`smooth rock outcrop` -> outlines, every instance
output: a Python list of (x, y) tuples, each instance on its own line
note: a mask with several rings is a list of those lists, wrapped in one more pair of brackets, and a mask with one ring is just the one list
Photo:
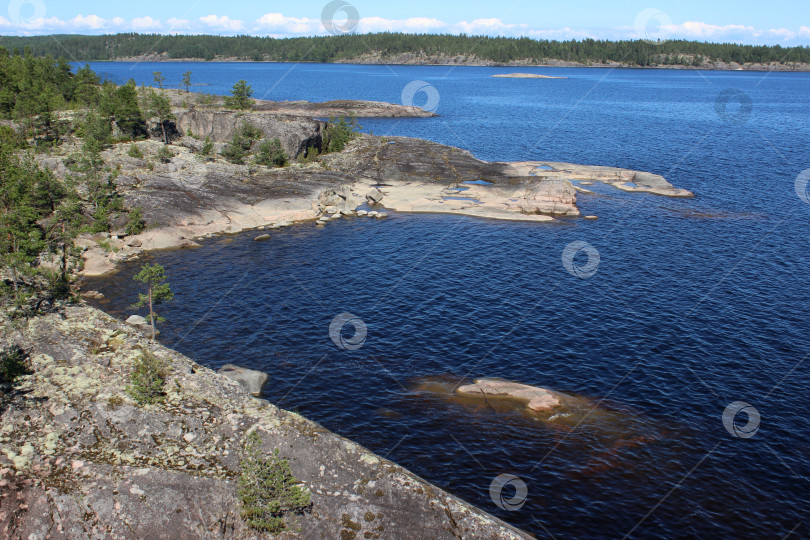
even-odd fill
[[(128, 208), (140, 207), (151, 229), (123, 240), (104, 239), (119, 250), (110, 252), (92, 244), (92, 238), (82, 238), (86, 276), (113, 272), (116, 264), (145, 250), (198, 246), (194, 239), (292, 223), (317, 220), (324, 216), (353, 215), (365, 203), (396, 211), (446, 213), (505, 220), (548, 222), (561, 217), (580, 216), (576, 196), (589, 194), (575, 182), (600, 182), (622, 190), (677, 197), (693, 196), (689, 191), (675, 188), (661, 176), (637, 171), (553, 162), (487, 162), (475, 158), (467, 151), (419, 139), (363, 135), (349, 144), (342, 152), (325, 154), (319, 158), (320, 163), (299, 163), (283, 168), (231, 164), (219, 159), (207, 162), (184, 146), (174, 146), (175, 157), (168, 163), (155, 163), (151, 169), (144, 168), (143, 161), (128, 157), (125, 144), (103, 151), (105, 162), (121, 168), (115, 182)], [(189, 111), (187, 118), (201, 118), (202, 125), (223, 117), (222, 137), (235, 125), (232, 112)], [(145, 154), (155, 154), (162, 145), (158, 140), (137, 143)], [(306, 145), (306, 132), (292, 138)], [(284, 123), (279, 117), (266, 116), (268, 122)], [(311, 122), (300, 118), (295, 122)]]
[(257, 100), (254, 110), (263, 111), (270, 111), (281, 114), (295, 116), (304, 116), (322, 118), (339, 117), (376, 118), (380, 117), (389, 118), (416, 117), (434, 117), (439, 115), (431, 111), (427, 111), (419, 107), (402, 105), (384, 102), (355, 100), (335, 100), (324, 102), (292, 101), (278, 102)]
[(550, 411), (562, 404), (555, 393), (547, 389), (523, 384), (515, 382), (495, 379), (478, 379), (472, 384), (460, 386), (456, 391), (457, 395), (468, 396), (487, 396), (513, 400), (525, 403), (527, 408), (536, 412)]
[[(21, 328), (0, 317), (0, 349), (14, 343), (30, 353), (32, 373), (20, 379), (15, 387), (0, 395), (0, 538), (114, 539), (149, 538), (269, 538), (248, 528), (240, 517), (239, 478), (245, 441), (250, 432), (259, 435), (263, 457), (276, 451), (289, 462), (291, 473), (311, 492), (312, 511), (288, 517), (289, 529), (277, 538), (349, 538), (522, 539), (530, 536), (433, 485), (397, 465), (295, 413), (284, 411), (176, 352), (148, 340), (132, 328), (95, 309), (84, 306), (67, 306), (60, 312), (33, 318)], [(169, 367), (163, 402), (140, 407), (125, 390), (137, 360), (146, 347)]]
[(309, 148), (320, 148), (325, 124), (319, 120), (297, 117), (279, 117), (277, 113), (267, 112), (241, 112), (222, 110), (204, 110), (192, 109), (175, 111), (177, 128), (184, 134), (190, 131), (196, 137), (203, 139), (207, 137), (214, 142), (228, 143), (235, 133), (244, 123), (248, 123), (260, 129), (267, 139), (278, 138), (284, 150), (291, 159), (306, 153)]
[(238, 366), (231, 364), (226, 364), (217, 371), (217, 373), (225, 376), (237, 382), (244, 387), (247, 391), (256, 396), (260, 395), (262, 390), (268, 379), (268, 375), (264, 372)]

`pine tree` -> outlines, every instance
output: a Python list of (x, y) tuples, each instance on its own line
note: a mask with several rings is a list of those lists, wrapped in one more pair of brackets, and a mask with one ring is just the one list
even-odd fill
[(154, 340), (156, 333), (156, 322), (161, 322), (166, 320), (162, 317), (158, 316), (154, 309), (155, 306), (163, 303), (172, 301), (174, 297), (169, 285), (166, 281), (165, 270), (160, 264), (151, 265), (147, 262), (141, 269), (139, 273), (135, 275), (133, 279), (146, 284), (147, 288), (146, 294), (139, 293), (139, 301), (132, 307), (137, 308), (148, 307), (149, 313), (146, 319), (151, 326), (152, 331), (150, 340)]
[(253, 92), (252, 88), (245, 80), (241, 80), (235, 83), (230, 93), (233, 95), (225, 98), (225, 103), (227, 107), (244, 110), (251, 109), (253, 105), (252, 96)]

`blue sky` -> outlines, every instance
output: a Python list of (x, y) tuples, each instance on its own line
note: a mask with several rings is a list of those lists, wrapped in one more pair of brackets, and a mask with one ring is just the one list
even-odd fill
[[(339, 0), (344, 6), (335, 19), (340, 25), (348, 13), (357, 12), (359, 24), (351, 29), (358, 32), (379, 31), (438, 32), (517, 36), (553, 39), (580, 39), (588, 37), (610, 39), (657, 37), (739, 42), (759, 44), (810, 45), (810, 0), (772, 0), (768, 2), (749, 0), (687, 0), (541, 1), (521, 0), (446, 2), (431, 0), (412, 0), (388, 3), (362, 0)], [(94, 34), (127, 31), (169, 33), (251, 34), (276, 36), (319, 35), (328, 33), (321, 18), (328, 1), (286, 2), (227, 2), (208, 0), (173, 2), (150, 0), (115, 3), (99, 0), (69, 1), (63, 0), (9, 0), (7, 12), (0, 10), (0, 33), (15, 35), (58, 33)]]

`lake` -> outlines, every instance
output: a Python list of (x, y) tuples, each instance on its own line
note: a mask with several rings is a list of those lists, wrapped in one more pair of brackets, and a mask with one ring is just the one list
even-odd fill
[[(440, 117), (424, 119), (363, 119), (363, 130), (374, 134), (420, 137), (466, 149), (485, 160), (552, 160), (644, 170), (664, 175), (674, 186), (694, 191), (695, 199), (674, 199), (602, 189), (578, 198), (579, 209), (599, 220), (566, 219), (550, 224), (503, 222), (456, 216), (393, 213), (384, 221), (344, 219), (320, 229), (307, 223), (274, 233), (267, 242), (253, 242), (254, 233), (209, 239), (199, 249), (153, 253), (147, 259), (163, 263), (177, 299), (163, 308), (162, 342), (213, 369), (230, 362), (270, 373), (264, 397), (283, 408), (295, 410), (538, 537), (785, 538), (807, 536), (808, 466), (805, 456), (810, 440), (807, 403), (810, 345), (806, 322), (810, 305), (810, 206), (798, 176), (810, 166), (810, 74), (657, 70), (229, 63), (90, 63), (113, 80), (151, 83), (154, 70), (176, 85), (190, 69), (195, 92), (225, 94), (239, 78), (249, 81), (256, 97), (277, 100), (362, 99), (413, 103), (433, 107)], [(580, 424), (540, 422), (524, 414), (462, 404), (425, 390), (426, 383), (478, 378), (499, 377), (569, 393), (597, 406), (595, 416)], [(89, 285), (108, 296), (100, 307), (125, 319), (138, 288), (131, 278), (139, 263)], [(573, 241), (588, 242), (599, 254), (598, 269), (586, 280), (566, 271), (561, 253)], [(359, 317), (368, 334), (359, 349), (340, 348), (330, 339), (329, 324), (342, 312)], [(513, 71), (558, 75), (568, 79), (490, 78)], [(515, 476), (498, 498), (492, 496), (492, 481), (502, 473)]]

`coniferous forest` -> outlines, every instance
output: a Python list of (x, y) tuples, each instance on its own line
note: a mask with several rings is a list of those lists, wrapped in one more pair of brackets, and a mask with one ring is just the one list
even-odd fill
[(320, 37), (277, 38), (245, 36), (179, 35), (168, 36), (129, 33), (97, 36), (64, 35), (21, 37), (11, 36), (0, 37), (0, 45), (10, 50), (28, 51), (35, 56), (65, 56), (76, 61), (100, 61), (149, 55), (163, 55), (169, 58), (214, 60), (221, 59), (291, 62), (344, 62), (373, 55), (381, 62), (390, 59), (394, 64), (396, 55), (410, 54), (438, 57), (470, 56), (485, 62), (503, 63), (528, 61), (541, 64), (553, 60), (590, 64), (618, 63), (631, 66), (676, 65), (699, 67), (711, 62), (795, 65), (810, 63), (810, 47), (759, 46), (675, 40), (656, 43), (641, 40), (629, 41), (581, 40), (553, 41), (518, 38), (451, 35), (389, 33), (354, 34)]

